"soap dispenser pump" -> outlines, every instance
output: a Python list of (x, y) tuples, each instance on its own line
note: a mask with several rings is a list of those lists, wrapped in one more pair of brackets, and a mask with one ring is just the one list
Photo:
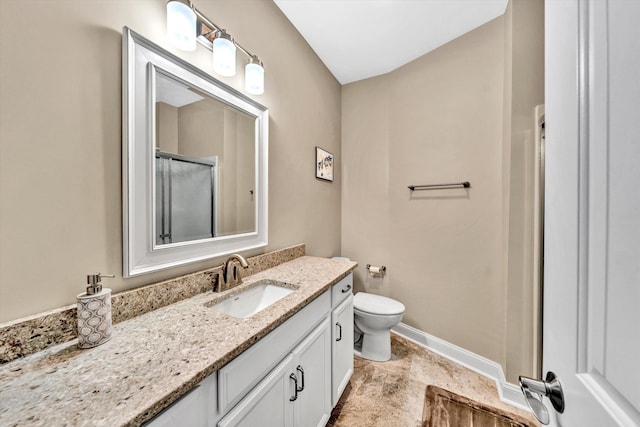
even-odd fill
[(99, 273), (87, 274), (87, 283), (86, 292), (78, 295), (77, 297), (78, 348), (91, 348), (104, 343), (111, 339), (112, 331), (111, 289), (102, 287), (101, 280), (103, 277), (114, 278), (114, 275), (107, 275)]

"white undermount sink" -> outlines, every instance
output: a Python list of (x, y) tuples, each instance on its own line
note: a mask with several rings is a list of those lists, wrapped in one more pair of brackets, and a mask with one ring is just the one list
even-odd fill
[(250, 317), (290, 294), (296, 290), (294, 289), (282, 286), (278, 283), (273, 281), (260, 281), (257, 285), (250, 287), (238, 294), (232, 296), (210, 306), (210, 308), (225, 314), (238, 318), (245, 318)]

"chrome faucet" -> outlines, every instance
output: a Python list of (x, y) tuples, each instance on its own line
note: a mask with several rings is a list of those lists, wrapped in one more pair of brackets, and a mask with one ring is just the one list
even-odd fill
[(238, 254), (232, 254), (227, 259), (223, 267), (222, 271), (217, 274), (214, 279), (213, 288), (213, 292), (222, 292), (238, 285), (242, 283), (241, 275), (237, 264), (234, 264), (234, 261), (238, 261), (243, 268), (248, 268), (249, 266), (245, 258)]
[[(242, 283), (242, 279), (237, 265), (233, 265), (233, 260), (234, 261), (237, 260), (243, 268), (247, 269), (249, 266), (245, 258), (238, 254), (233, 254), (228, 257), (225, 263), (224, 269), (223, 271), (225, 275), (225, 281), (229, 287), (233, 287)], [(232, 270), (230, 267), (233, 266)]]

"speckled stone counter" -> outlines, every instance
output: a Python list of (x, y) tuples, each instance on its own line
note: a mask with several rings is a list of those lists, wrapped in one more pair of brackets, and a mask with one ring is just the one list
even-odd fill
[[(64, 343), (76, 338), (77, 332), (76, 304), (74, 304), (6, 323), (0, 325), (0, 365), (11, 361), (46, 349), (54, 345)], [(116, 324), (207, 291), (211, 288), (211, 277), (222, 269), (222, 265), (215, 267), (113, 294), (112, 299), (112, 311), (113, 323)], [(294, 246), (247, 258), (250, 267), (243, 272), (249, 276), (305, 255), (305, 244), (299, 244)]]
[[(0, 426), (122, 426), (139, 425), (152, 417), (208, 376), (229, 362), (356, 268), (357, 263), (305, 256), (246, 278), (241, 286), (220, 294), (204, 293), (123, 322), (115, 326), (112, 340), (88, 351), (77, 349), (75, 340), (0, 366)], [(270, 279), (286, 283), (298, 290), (253, 316), (245, 319), (233, 318), (207, 307), (212, 303), (237, 293), (263, 279)]]

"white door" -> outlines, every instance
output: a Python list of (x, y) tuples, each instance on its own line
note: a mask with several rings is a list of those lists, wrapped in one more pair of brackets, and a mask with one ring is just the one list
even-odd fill
[(353, 345), (353, 296), (349, 295), (340, 305), (333, 310), (332, 315), (332, 381), (332, 407), (335, 407), (348, 382), (352, 375), (354, 366)]
[(329, 325), (329, 319), (325, 318), (320, 325), (311, 332), (307, 338), (293, 350), (293, 364), (298, 383), (297, 399), (294, 403), (294, 427), (315, 427), (324, 426), (329, 419), (331, 408), (331, 331)]
[[(546, 71), (546, 165), (545, 266), (543, 364), (544, 371), (554, 371), (560, 379), (564, 392), (565, 411), (555, 420), (559, 426), (640, 426), (640, 0), (550, 0), (545, 3)], [(553, 423), (554, 411), (545, 398)]]
[[(292, 374), (293, 364), (293, 358), (290, 354), (276, 367), (216, 425), (220, 427), (254, 427), (258, 426), (281, 427), (294, 427), (293, 416), (293, 403), (296, 397), (295, 386), (296, 382), (291, 380), (296, 377)], [(189, 424), (174, 424), (187, 426)]]

